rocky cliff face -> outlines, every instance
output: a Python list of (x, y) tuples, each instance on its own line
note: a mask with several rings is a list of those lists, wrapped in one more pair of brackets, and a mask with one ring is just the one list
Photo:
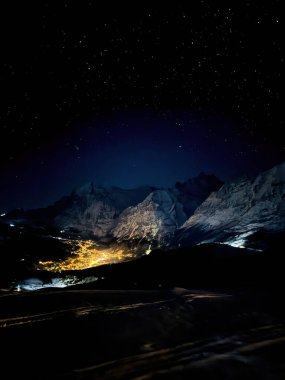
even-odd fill
[(253, 179), (243, 178), (231, 183), (226, 184), (218, 191), (213, 193), (198, 207), (194, 213), (182, 226), (178, 234), (178, 241), (182, 244), (191, 242), (212, 241), (227, 242), (237, 246), (243, 245), (246, 237), (261, 229), (265, 229), (269, 231), (283, 231), (285, 228), (285, 162), (267, 171), (262, 173)]
[(152, 192), (144, 201), (133, 207), (131, 207), (122, 212), (119, 218), (118, 223), (112, 232), (115, 239), (119, 241), (124, 241), (131, 240), (150, 243), (151, 247), (171, 245), (174, 233), (209, 195), (213, 191), (218, 189), (222, 186), (222, 182), (213, 175), (202, 174), (183, 183), (176, 183), (175, 187), (171, 189), (162, 189)]
[(113, 187), (109, 188), (95, 187), (91, 184), (79, 189), (72, 194), (73, 201), (70, 207), (57, 215), (54, 219), (54, 224), (63, 229), (74, 229), (85, 235), (90, 235), (98, 239), (107, 237), (115, 226), (118, 218), (122, 211), (129, 207), (137, 204), (143, 200), (154, 189), (150, 187), (143, 187), (129, 190)]
[(113, 231), (113, 235), (116, 240), (121, 241), (132, 240), (141, 241), (158, 244), (164, 244), (174, 231), (186, 221), (187, 217), (183, 209), (183, 205), (179, 201), (173, 191), (169, 190), (156, 190), (147, 196), (145, 200), (137, 205), (126, 209), (120, 216), (117, 225)]

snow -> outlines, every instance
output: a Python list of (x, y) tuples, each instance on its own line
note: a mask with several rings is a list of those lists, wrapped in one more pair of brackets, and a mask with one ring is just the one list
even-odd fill
[(130, 207), (121, 214), (117, 225), (113, 231), (113, 236), (119, 241), (131, 239), (145, 240), (150, 242), (155, 241), (161, 243), (166, 236), (172, 233), (186, 220), (186, 216), (183, 210), (183, 206), (172, 191), (168, 190), (157, 190), (148, 195), (148, 196), (144, 201), (133, 207)]
[[(83, 239), (91, 239), (99, 243), (127, 243), (128, 247), (135, 248), (142, 243), (142, 250), (146, 254), (156, 247), (165, 247), (181, 245), (188, 241), (199, 243), (203, 241), (212, 242), (227, 242), (236, 246), (243, 246), (246, 242), (247, 237), (263, 228), (270, 231), (285, 231), (285, 162), (271, 169), (262, 173), (255, 178), (244, 177), (224, 185), (214, 176), (201, 173), (198, 177), (190, 179), (183, 183), (177, 183), (172, 189), (157, 189), (150, 187), (144, 187), (133, 189), (123, 189), (116, 187), (100, 187), (90, 183), (72, 192), (69, 197), (65, 197), (52, 208), (52, 222), (59, 228), (61, 233), (68, 233), (74, 231)], [(56, 239), (65, 239), (63, 236)], [(14, 222), (13, 218), (8, 222)]]
[(148, 187), (141, 188), (130, 190), (115, 188), (103, 188), (101, 187), (95, 188), (92, 184), (81, 188), (73, 195), (74, 199), (72, 206), (63, 213), (59, 215), (55, 218), (55, 224), (62, 229), (67, 230), (73, 228), (80, 232), (98, 238), (106, 237), (115, 226), (119, 215), (122, 211), (128, 207), (136, 204), (141, 201), (150, 193), (152, 189)]
[[(197, 208), (195, 212), (182, 226), (180, 232), (180, 238), (183, 239), (187, 238), (193, 228), (201, 232), (207, 233), (212, 235), (211, 241), (222, 238), (239, 246), (245, 243), (246, 237), (262, 228), (275, 231), (280, 231), (285, 229), (285, 162), (259, 175), (255, 179), (242, 178), (236, 181), (226, 184), (218, 191), (212, 194)], [(226, 236), (230, 236), (229, 240)]]
[(71, 229), (75, 229), (82, 236), (104, 240), (113, 239), (121, 241), (132, 240), (145, 240), (149, 242), (155, 241), (162, 244), (167, 236), (171, 235), (176, 229), (182, 225), (193, 212), (207, 197), (213, 191), (220, 187), (222, 183), (214, 176), (201, 173), (198, 177), (190, 179), (183, 183), (177, 183), (173, 189), (156, 189), (149, 187), (143, 187), (128, 190), (115, 187), (95, 187), (92, 182), (72, 192), (72, 205), (55, 217), (55, 224), (67, 233)]
[(38, 278), (30, 278), (18, 283), (15, 287), (17, 291), (25, 290), (28, 291), (33, 291), (42, 289), (47, 288), (63, 288), (68, 286), (92, 282), (98, 280), (98, 278), (93, 276), (90, 276), (83, 279), (80, 279), (75, 276), (67, 276), (63, 278), (52, 278), (47, 282), (45, 282)]

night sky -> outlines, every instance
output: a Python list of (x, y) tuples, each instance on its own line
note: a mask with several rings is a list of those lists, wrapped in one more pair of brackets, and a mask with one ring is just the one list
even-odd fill
[(143, 185), (168, 186), (203, 172), (215, 174), (225, 181), (245, 174), (253, 175), (278, 163), (285, 159), (284, 124), (283, 120), (284, 96), (283, 82), (284, 51), (283, 42), (284, 14), (281, 10), (282, 1), (197, 1), (162, 3), (133, 2), (132, 6), (125, 2), (104, 2), (105, 8), (97, 1), (9, 2), (9, 6), (0, 5), (0, 145), (0, 211), (6, 211), (14, 207), (32, 208), (46, 205), (71, 192), (73, 188), (90, 181), (107, 186), (114, 185), (128, 188)]

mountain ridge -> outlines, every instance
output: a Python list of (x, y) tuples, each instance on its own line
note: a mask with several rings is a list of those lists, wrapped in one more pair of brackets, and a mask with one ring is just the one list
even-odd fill
[(261, 230), (276, 231), (285, 231), (285, 161), (254, 177), (242, 177), (224, 184), (216, 176), (201, 173), (196, 177), (183, 182), (177, 182), (172, 188), (160, 189), (153, 187), (142, 187), (134, 189), (123, 189), (116, 187), (102, 187), (89, 183), (75, 190), (52, 205), (42, 209), (12, 212), (2, 217), (1, 221), (11, 222), (11, 224), (32, 223), (37, 226), (51, 225), (70, 238), (90, 239), (102, 244), (121, 244), (132, 249), (134, 253), (140, 245), (140, 252), (145, 252), (157, 248), (169, 248), (199, 244), (207, 242), (224, 243), (239, 247), (245, 245), (249, 237)]
[(132, 189), (124, 189), (113, 186), (95, 186), (92, 181), (71, 191), (70, 195), (64, 196), (52, 205), (45, 208), (30, 210), (15, 210), (5, 214), (5, 219), (15, 222), (32, 222), (36, 225), (51, 225), (57, 227), (63, 232), (74, 233), (84, 238), (91, 238), (104, 241), (120, 240), (118, 241), (129, 240), (130, 234), (135, 240), (153, 242), (157, 245), (163, 241), (164, 237), (182, 225), (193, 212), (199, 204), (203, 202), (211, 192), (221, 186), (222, 182), (213, 175), (207, 175), (201, 172), (197, 177), (191, 178), (184, 182), (178, 182), (170, 189), (160, 189), (149, 186), (143, 186)]
[(181, 226), (178, 236), (178, 240), (182, 243), (188, 241), (196, 242), (197, 236), (200, 241), (214, 242), (217, 241), (234, 244), (234, 239), (241, 244), (247, 236), (251, 235), (261, 229), (265, 229), (271, 231), (281, 231), (285, 229), (285, 162), (284, 162), (266, 171), (262, 172), (258, 176), (251, 178), (243, 177), (225, 184), (216, 192), (212, 193), (196, 210), (192, 216)]

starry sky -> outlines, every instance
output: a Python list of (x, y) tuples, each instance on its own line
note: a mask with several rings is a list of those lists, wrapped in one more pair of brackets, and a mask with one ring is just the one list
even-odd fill
[(0, 6), (0, 92), (1, 96), (0, 111), (0, 212), (16, 207), (33, 208), (47, 205), (78, 186), (90, 181), (107, 186), (113, 185), (127, 188), (144, 185), (167, 187), (203, 172), (215, 174), (225, 181), (243, 175), (253, 175), (284, 160), (285, 156), (283, 105), (284, 49), (283, 42), (284, 16), (281, 10), (281, 1), (228, 1), (150, 2), (119, 3), (105, 2), (105, 6), (96, 1), (67, 1), (15, 2)]

